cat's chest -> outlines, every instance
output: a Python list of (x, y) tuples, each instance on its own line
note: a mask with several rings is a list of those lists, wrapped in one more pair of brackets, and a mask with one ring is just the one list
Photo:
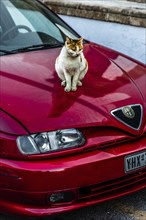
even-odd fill
[(63, 58), (62, 62), (64, 67), (67, 69), (71, 69), (74, 70), (80, 68), (81, 63), (79, 57), (75, 57), (77, 58)]
[(68, 59), (64, 60), (64, 64), (67, 66), (74, 67), (79, 67), (80, 66), (80, 62), (78, 58), (73, 58), (75, 59)]

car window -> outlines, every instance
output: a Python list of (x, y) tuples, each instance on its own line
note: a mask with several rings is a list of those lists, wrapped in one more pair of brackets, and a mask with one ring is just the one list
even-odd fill
[[(24, 24), (30, 28), (31, 28), (32, 31), (36, 31), (35, 30), (32, 25), (29, 21), (23, 14), (24, 12), (25, 14), (25, 9), (21, 8), (23, 9), (19, 8), (18, 10), (15, 6), (14, 8), (13, 5), (10, 1), (6, 0), (5, 0), (5, 4), (7, 8), (8, 11), (12, 17), (12, 18), (14, 21), (15, 25), (19, 25)], [(25, 30), (21, 30), (21, 32), (25, 32)], [(30, 10), (29, 11), (30, 13)]]
[(0, 25), (0, 32), (1, 36), (0, 43), (0, 50), (6, 50), (10, 51), (33, 45), (47, 44), (56, 45), (58, 41), (63, 44), (65, 39), (66, 35), (73, 38), (77, 38), (78, 36), (73, 30), (64, 23), (61, 19), (40, 3), (35, 0), (22, 0), (24, 1), (16, 0), (0, 0), (0, 18), (3, 22), (3, 29)]
[[(35, 11), (30, 9), (27, 7), (26, 9), (21, 7), (18, 8), (19, 9), (12, 7), (12, 3), (11, 3), (7, 0), (6, 0), (5, 4), (7, 4), (7, 8), (10, 14), (11, 14), (14, 21), (16, 25), (20, 25), (22, 24), (28, 26), (32, 31), (41, 32), (48, 34), (52, 36), (55, 36), (59, 40), (63, 41), (62, 36), (58, 28), (39, 11)], [(26, 32), (26, 30), (21, 30), (21, 32)], [(19, 5), (21, 6), (21, 4)], [(46, 28), (47, 27), (49, 28)]]

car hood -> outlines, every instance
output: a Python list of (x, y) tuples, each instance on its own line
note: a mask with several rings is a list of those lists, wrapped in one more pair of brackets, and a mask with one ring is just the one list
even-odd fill
[[(56, 74), (54, 66), (56, 58), (60, 52), (60, 48), (36, 51), (5, 56), (1, 57), (1, 101), (2, 109), (20, 122), (31, 133), (67, 128), (75, 128), (93, 126), (111, 126), (126, 130), (131, 133), (136, 134), (142, 131), (145, 122), (143, 121), (139, 130), (134, 130), (117, 120), (111, 113), (112, 110), (128, 105), (141, 104), (143, 108), (143, 114), (145, 114), (144, 99), (142, 95), (145, 87), (141, 88), (140, 85), (142, 86), (144, 81), (144, 74), (142, 75), (144, 68), (137, 73), (134, 70), (139, 65), (134, 63), (134, 67), (132, 70), (132, 64), (130, 71), (126, 71), (113, 61), (106, 56), (102, 47), (92, 44), (86, 44), (84, 48), (84, 54), (88, 61), (89, 69), (83, 81), (83, 86), (78, 88), (77, 92), (65, 92), (63, 87), (61, 87), (60, 80)], [(122, 55), (117, 55), (118, 58)], [(133, 78), (131, 77), (133, 71)]]

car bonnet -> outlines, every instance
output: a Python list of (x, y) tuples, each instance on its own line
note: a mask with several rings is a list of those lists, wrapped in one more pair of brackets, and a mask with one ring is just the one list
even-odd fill
[[(122, 69), (102, 53), (102, 49), (98, 50), (98, 46), (91, 43), (84, 46), (84, 54), (88, 61), (89, 69), (83, 81), (83, 86), (78, 88), (76, 92), (65, 92), (55, 71), (55, 61), (60, 52), (60, 48), (36, 51), (4, 56), (1, 57), (1, 105), (3, 110), (4, 110), (14, 117), (24, 125), (30, 133), (40, 132), (66, 128), (74, 128), (96, 126), (109, 126), (118, 127), (134, 134), (141, 133), (145, 123), (144, 118), (145, 110), (143, 97), (140, 90), (127, 72)], [(125, 106), (134, 105), (139, 103), (142, 107), (143, 112), (141, 127), (138, 130), (132, 129), (119, 121), (110, 113), (114, 110)], [(139, 80), (143, 81), (144, 74), (137, 75), (134, 71), (134, 76)], [(130, 73), (132, 75), (131, 70)]]

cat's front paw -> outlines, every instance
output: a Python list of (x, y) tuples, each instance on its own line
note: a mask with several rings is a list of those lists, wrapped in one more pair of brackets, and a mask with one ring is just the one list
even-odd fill
[(77, 90), (77, 86), (72, 86), (72, 91), (76, 91)]
[(71, 88), (67, 86), (66, 86), (64, 90), (66, 92), (70, 92), (71, 90)]

